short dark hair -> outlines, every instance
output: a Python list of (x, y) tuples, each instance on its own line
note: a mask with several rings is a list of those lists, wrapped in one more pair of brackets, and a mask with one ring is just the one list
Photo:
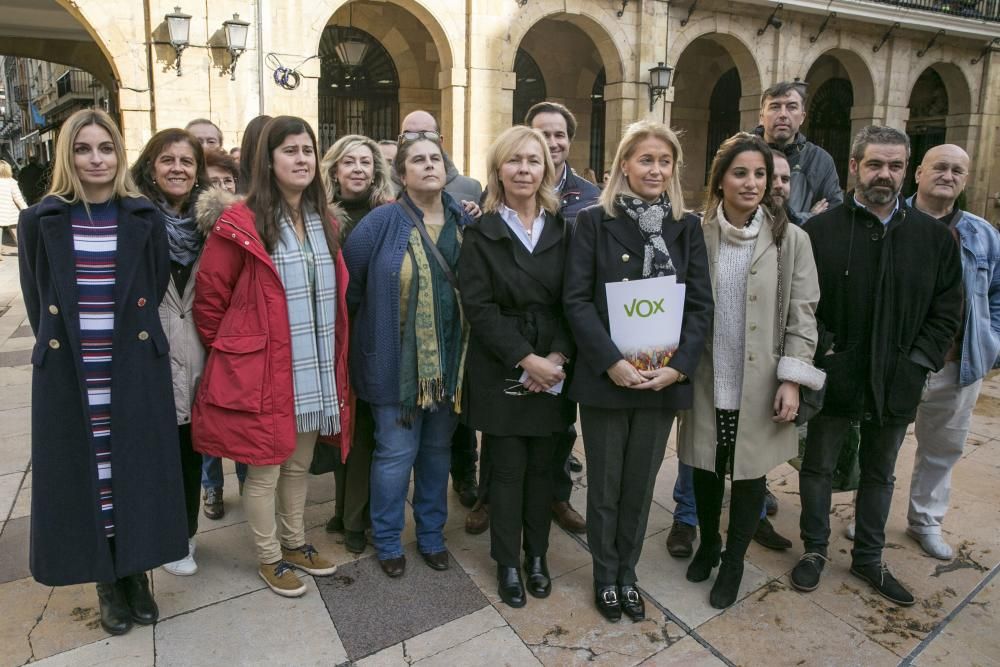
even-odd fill
[(397, 146), (398, 141), (389, 140), (383, 139), (385, 140), (380, 140), (376, 143), (380, 146)]
[(577, 129), (577, 120), (571, 111), (565, 106), (556, 102), (544, 101), (536, 104), (529, 108), (525, 117), (524, 124), (530, 127), (534, 118), (539, 114), (544, 113), (558, 113), (564, 117), (567, 127), (567, 131), (570, 141), (574, 139)]
[(775, 84), (763, 91), (760, 102), (762, 108), (768, 99), (787, 96), (791, 91), (797, 93), (800, 97), (802, 101), (803, 107), (805, 107), (807, 96), (807, 83), (800, 81), (783, 81)]
[(783, 152), (777, 149), (772, 148), (771, 153), (773, 158), (779, 158), (785, 160), (786, 162), (790, 162), (787, 155)]
[(905, 147), (907, 161), (909, 161), (911, 150), (909, 137), (902, 131), (886, 126), (871, 125), (863, 128), (856, 134), (852, 142), (850, 157), (858, 162), (862, 160), (868, 145), (874, 144), (889, 145), (901, 145)]
[(206, 168), (210, 167), (217, 168), (227, 171), (236, 179), (239, 175), (239, 168), (234, 158), (228, 153), (218, 150), (205, 151), (205, 160)]
[(196, 166), (195, 182), (184, 209), (187, 210), (194, 202), (200, 190), (210, 187), (205, 164), (205, 152), (200, 142), (186, 130), (178, 128), (169, 128), (157, 132), (149, 141), (131, 167), (131, 173), (134, 181), (143, 195), (154, 202), (162, 198), (162, 194), (154, 179), (153, 166), (156, 160), (164, 150), (176, 143), (186, 142), (191, 148), (195, 158)]

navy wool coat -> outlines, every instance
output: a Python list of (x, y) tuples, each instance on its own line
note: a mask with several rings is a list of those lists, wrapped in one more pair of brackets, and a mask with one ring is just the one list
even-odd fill
[(99, 508), (97, 468), (90, 435), (89, 413), (81, 359), (78, 297), (69, 206), (57, 198), (49, 197), (22, 212), (19, 223), (20, 280), (28, 317), (36, 340), (32, 355), (32, 493), (30, 568), (35, 580), (48, 585), (107, 582), (182, 558), (187, 554), (187, 531), (168, 346), (157, 311), (169, 281), (168, 249), (163, 221), (153, 205), (145, 198), (122, 198), (119, 203), (112, 372), (111, 466), (115, 520), (115, 554), (105, 536)]

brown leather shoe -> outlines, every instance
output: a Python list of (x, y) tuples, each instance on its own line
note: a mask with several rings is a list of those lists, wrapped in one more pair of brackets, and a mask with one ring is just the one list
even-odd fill
[(667, 549), (671, 556), (678, 558), (686, 558), (692, 555), (693, 551), (693, 542), (697, 534), (697, 528), (675, 520), (668, 535), (666, 542)]
[(568, 531), (581, 534), (586, 532), (586, 522), (582, 516), (566, 501), (557, 501), (552, 504), (553, 519), (563, 528)]
[(490, 524), (489, 509), (489, 504), (477, 504), (467, 516), (465, 522), (465, 531), (470, 534), (476, 535), (484, 532), (488, 529)]
[(449, 569), (449, 555), (447, 550), (429, 554), (421, 552), (421, 555), (425, 563), (432, 569), (439, 571), (441, 571)]

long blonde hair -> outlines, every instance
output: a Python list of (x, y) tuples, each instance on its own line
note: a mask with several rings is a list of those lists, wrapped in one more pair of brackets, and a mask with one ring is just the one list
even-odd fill
[(129, 171), (122, 136), (115, 122), (106, 112), (95, 109), (83, 109), (74, 113), (62, 124), (56, 145), (51, 184), (46, 196), (54, 196), (69, 204), (82, 200), (83, 187), (74, 164), (74, 143), (81, 129), (90, 125), (96, 125), (106, 130), (111, 138), (117, 160), (117, 170), (113, 183), (113, 195), (118, 198), (143, 196), (134, 183)]
[(611, 168), (609, 182), (602, 192), (598, 200), (606, 214), (613, 217), (617, 214), (615, 200), (619, 194), (630, 192), (627, 179), (621, 165), (632, 156), (639, 143), (650, 137), (660, 139), (672, 149), (674, 161), (672, 174), (665, 193), (671, 204), (671, 217), (675, 220), (679, 220), (685, 215), (685, 208), (680, 173), (683, 162), (683, 152), (676, 134), (665, 124), (653, 121), (643, 120), (632, 124), (627, 128), (619, 144)]
[(365, 136), (353, 134), (343, 136), (331, 146), (321, 160), (320, 173), (328, 202), (334, 204), (340, 200), (340, 188), (335, 172), (337, 163), (348, 153), (361, 146), (368, 147), (373, 157), (373, 174), (370, 189), (369, 202), (372, 209), (394, 199), (395, 190), (391, 177), (390, 168), (376, 142)]
[(555, 193), (556, 176), (554, 166), (544, 136), (537, 130), (521, 125), (506, 129), (493, 143), (487, 151), (487, 193), (484, 204), (483, 211), (491, 213), (498, 211), (504, 200), (505, 194), (500, 172), (502, 165), (508, 160), (526, 143), (533, 140), (540, 146), (544, 161), (543, 177), (536, 195), (536, 202), (544, 210), (553, 214), (557, 213), (560, 207), (560, 203)]
[(3, 160), (0, 160), (0, 179), (5, 178), (13, 178), (13, 173), (10, 164)]

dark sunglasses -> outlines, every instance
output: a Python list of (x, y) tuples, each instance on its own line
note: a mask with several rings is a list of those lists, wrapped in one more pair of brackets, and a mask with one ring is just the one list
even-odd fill
[(441, 136), (438, 132), (432, 131), (403, 131), (398, 137), (398, 142), (408, 142), (420, 139), (428, 139), (432, 141), (439, 142), (442, 140)]

